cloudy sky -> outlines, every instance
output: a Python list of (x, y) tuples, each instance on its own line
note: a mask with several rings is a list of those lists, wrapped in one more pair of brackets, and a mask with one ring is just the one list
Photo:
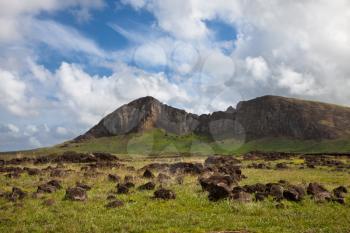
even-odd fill
[(0, 151), (23, 149), (52, 145), (77, 136), (98, 122), (101, 118), (121, 105), (139, 97), (151, 95), (168, 104), (196, 113), (205, 113), (217, 110), (223, 110), (239, 101), (267, 94), (289, 96), (350, 105), (350, 0), (217, 0), (213, 1), (193, 0), (123, 0), (119, 1), (105, 0), (0, 0)]

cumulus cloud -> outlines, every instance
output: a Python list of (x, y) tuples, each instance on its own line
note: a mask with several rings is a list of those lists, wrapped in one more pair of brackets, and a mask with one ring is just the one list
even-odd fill
[(119, 106), (127, 102), (140, 97), (150, 95), (163, 101), (167, 102), (174, 98), (184, 99), (187, 98), (186, 93), (177, 86), (169, 82), (162, 73), (157, 74), (153, 74), (145, 72), (136, 68), (132, 68), (121, 64), (119, 66), (119, 71), (109, 76), (92, 76), (85, 72), (80, 66), (66, 63), (62, 64), (55, 74), (56, 77), (59, 81), (59, 86), (58, 95), (61, 103), (66, 103), (66, 105), (73, 113), (77, 115), (82, 123), (90, 125), (97, 123), (103, 116), (109, 113)]
[(0, 90), (0, 105), (12, 113), (16, 115), (22, 116), (27, 115), (32, 115), (37, 112), (30, 107), (35, 106), (35, 101), (30, 97), (27, 96), (27, 88), (26, 84), (12, 73), (8, 71), (0, 69), (0, 83), (1, 81)]

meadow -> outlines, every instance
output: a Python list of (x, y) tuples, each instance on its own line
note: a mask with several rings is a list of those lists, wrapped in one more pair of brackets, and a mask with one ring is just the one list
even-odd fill
[[(35, 176), (30, 176), (24, 172), (19, 178), (10, 178), (0, 175), (0, 192), (10, 191), (13, 186), (19, 187), (29, 194), (23, 200), (12, 202), (0, 197), (0, 232), (138, 232), (167, 232), (171, 233), (198, 232), (198, 233), (241, 230), (241, 231), (269, 233), (276, 232), (348, 233), (350, 229), (350, 214), (349, 195), (346, 196), (346, 204), (340, 204), (332, 202), (316, 203), (309, 196), (299, 203), (282, 200), (283, 208), (278, 208), (277, 202), (270, 198), (260, 202), (241, 203), (230, 200), (222, 200), (214, 202), (208, 200), (207, 193), (202, 190), (195, 175), (185, 175), (183, 184), (175, 183), (175, 176), (168, 182), (161, 185), (172, 190), (176, 193), (176, 200), (160, 200), (152, 198), (154, 191), (142, 191), (132, 188), (130, 194), (116, 194), (117, 198), (124, 202), (123, 206), (111, 209), (106, 207), (108, 195), (116, 193), (116, 183), (108, 180), (107, 174), (116, 174), (122, 177), (129, 175), (136, 177), (135, 181), (136, 187), (150, 180), (141, 177), (142, 173), (138, 169), (150, 163), (199, 162), (203, 162), (206, 157), (189, 157), (155, 158), (140, 157), (132, 159), (125, 159), (121, 162), (126, 166), (119, 168), (98, 168), (95, 176), (86, 176), (82, 170), (82, 164), (64, 164), (64, 169), (70, 170), (67, 175), (57, 178), (61, 181), (63, 188), (53, 193), (46, 194), (35, 198), (30, 195), (36, 191), (37, 186), (53, 179), (49, 174), (45, 173)], [(308, 168), (302, 169), (298, 168), (304, 161), (298, 158), (289, 160), (280, 160), (267, 162), (272, 166), (280, 162), (285, 162), (289, 163), (289, 168), (281, 170), (271, 169), (256, 169), (246, 168), (251, 161), (242, 160), (242, 172), (248, 178), (241, 180), (240, 185), (249, 184), (275, 182), (285, 180), (293, 184), (305, 185), (311, 182), (320, 182), (329, 190), (338, 186), (343, 185), (349, 188), (350, 182), (350, 170), (340, 171), (335, 171), (331, 168), (321, 166), (314, 169)], [(66, 188), (74, 186), (77, 181), (91, 185), (92, 189), (88, 192), (88, 199), (83, 202), (64, 200)], [(44, 168), (49, 165), (22, 164), (20, 166)], [(342, 158), (344, 162), (349, 163), (348, 159)], [(57, 164), (49, 164), (54, 168)], [(130, 166), (137, 169), (133, 171)], [(50, 199), (50, 205), (46, 204)]]

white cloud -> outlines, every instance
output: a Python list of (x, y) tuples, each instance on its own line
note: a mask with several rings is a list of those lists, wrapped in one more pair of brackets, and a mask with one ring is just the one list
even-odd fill
[(3, 133), (17, 133), (19, 132), (19, 128), (15, 125), (11, 123), (7, 124), (0, 124), (0, 134)]
[(36, 111), (30, 108), (35, 105), (35, 101), (31, 97), (27, 97), (27, 88), (26, 84), (12, 73), (8, 71), (0, 69), (0, 105), (12, 113), (16, 115), (24, 116), (25, 115), (31, 115), (36, 113)]
[(67, 135), (68, 134), (68, 130), (64, 127), (60, 126), (56, 128), (56, 133), (60, 135)]
[(314, 78), (310, 75), (304, 74), (306, 75), (304, 75), (293, 70), (287, 67), (281, 67), (280, 72), (280, 76), (277, 81), (279, 86), (285, 88), (289, 90), (291, 94), (304, 95), (302, 94), (311, 95), (317, 93), (317, 88), (315, 84)]
[(91, 40), (86, 38), (80, 33), (76, 30), (68, 26), (63, 25), (49, 20), (30, 20), (25, 23), (28, 37), (26, 38), (29, 39), (46, 44), (55, 49), (60, 53), (75, 52), (82, 52), (89, 55), (99, 56), (101, 57), (105, 56), (105, 52), (100, 48)]
[(35, 148), (41, 147), (42, 145), (39, 140), (35, 137), (30, 137), (29, 140), (30, 145)]
[(270, 71), (268, 66), (264, 58), (260, 57), (253, 57), (255, 58), (249, 57), (248, 57), (245, 59), (247, 71), (251, 73), (252, 76), (258, 80), (262, 81), (266, 81), (266, 77), (267, 79), (270, 74)]
[(57, 71), (55, 75), (59, 82), (59, 96), (61, 103), (65, 104), (71, 111), (79, 117), (81, 123), (91, 125), (96, 123), (105, 115), (116, 109), (119, 106), (127, 102), (140, 97), (151, 95), (163, 101), (168, 101), (174, 98), (186, 98), (186, 93), (177, 86), (171, 83), (161, 74), (150, 74), (137, 69), (128, 67), (124, 65), (120, 65), (119, 72), (115, 73), (108, 77), (92, 76), (83, 71), (81, 67), (73, 64), (62, 63), (61, 67)]

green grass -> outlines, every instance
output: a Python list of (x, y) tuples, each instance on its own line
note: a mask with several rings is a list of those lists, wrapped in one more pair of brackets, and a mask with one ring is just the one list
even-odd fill
[(65, 151), (90, 152), (103, 151), (118, 154), (122, 157), (132, 157), (156, 155), (164, 155), (177, 153), (183, 155), (187, 154), (196, 155), (225, 154), (227, 155), (234, 154), (240, 154), (255, 150), (264, 151), (276, 151), (293, 152), (308, 153), (331, 152), (350, 152), (350, 139), (344, 139), (317, 141), (309, 140), (293, 140), (285, 138), (268, 138), (251, 141), (244, 143), (240, 141), (231, 139), (229, 140), (213, 141), (204, 136), (200, 136), (192, 134), (180, 136), (167, 133), (161, 130), (152, 130), (143, 133), (131, 134), (124, 136), (117, 136), (92, 139), (79, 143), (67, 143), (47, 148), (43, 148), (35, 150), (14, 153), (2, 153), (0, 156), (4, 157), (8, 154), (10, 158), (13, 154), (32, 156), (55, 153), (61, 153)]
[[(131, 194), (117, 196), (125, 202), (125, 206), (117, 209), (108, 209), (104, 207), (108, 193), (115, 190), (115, 185), (106, 179), (108, 172), (121, 175), (129, 174), (138, 175), (122, 169), (100, 169), (101, 175), (96, 178), (84, 178), (78, 164), (66, 167), (76, 171), (62, 179), (64, 188), (73, 186), (75, 182), (80, 180), (93, 185), (93, 189), (88, 192), (88, 200), (84, 202), (74, 202), (62, 200), (66, 191), (61, 190), (53, 194), (46, 194), (42, 200), (29, 197), (18, 203), (12, 203), (0, 198), (0, 232), (91, 232), (95, 233), (104, 232), (121, 232), (184, 233), (188, 232), (201, 233), (216, 231), (245, 229), (254, 232), (272, 233), (276, 232), (293, 233), (297, 232), (330, 233), (348, 233), (350, 228), (350, 204), (342, 205), (333, 203), (317, 204), (308, 198), (300, 203), (284, 202), (286, 209), (277, 209), (273, 200), (267, 200), (263, 202), (242, 204), (226, 200), (215, 202), (208, 201), (206, 193), (202, 192), (196, 177), (186, 175), (184, 186), (171, 183), (166, 186), (176, 191), (177, 196), (176, 200), (164, 201), (151, 199), (153, 191), (138, 192), (135, 188)], [(349, 187), (350, 174), (346, 172), (330, 172), (328, 168), (299, 170), (296, 166), (286, 170), (265, 170), (243, 169), (243, 173), (249, 177), (240, 184), (252, 184), (258, 182), (266, 183), (284, 179), (296, 184), (315, 181), (323, 183), (329, 189), (339, 185), (345, 185)], [(37, 185), (51, 179), (46, 175), (40, 177), (23, 175), (18, 179), (10, 179), (0, 176), (0, 188), (7, 191), (15, 185), (30, 193), (36, 190)], [(138, 168), (152, 160), (134, 160), (127, 163)], [(46, 206), (42, 205), (43, 199), (53, 199), (57, 202), (52, 206)], [(202, 161), (202, 158), (185, 158), (184, 161)], [(170, 162), (175, 160), (157, 158), (156, 161)], [(147, 181), (139, 177), (136, 181), (138, 185)], [(348, 196), (346, 201), (350, 201)]]

